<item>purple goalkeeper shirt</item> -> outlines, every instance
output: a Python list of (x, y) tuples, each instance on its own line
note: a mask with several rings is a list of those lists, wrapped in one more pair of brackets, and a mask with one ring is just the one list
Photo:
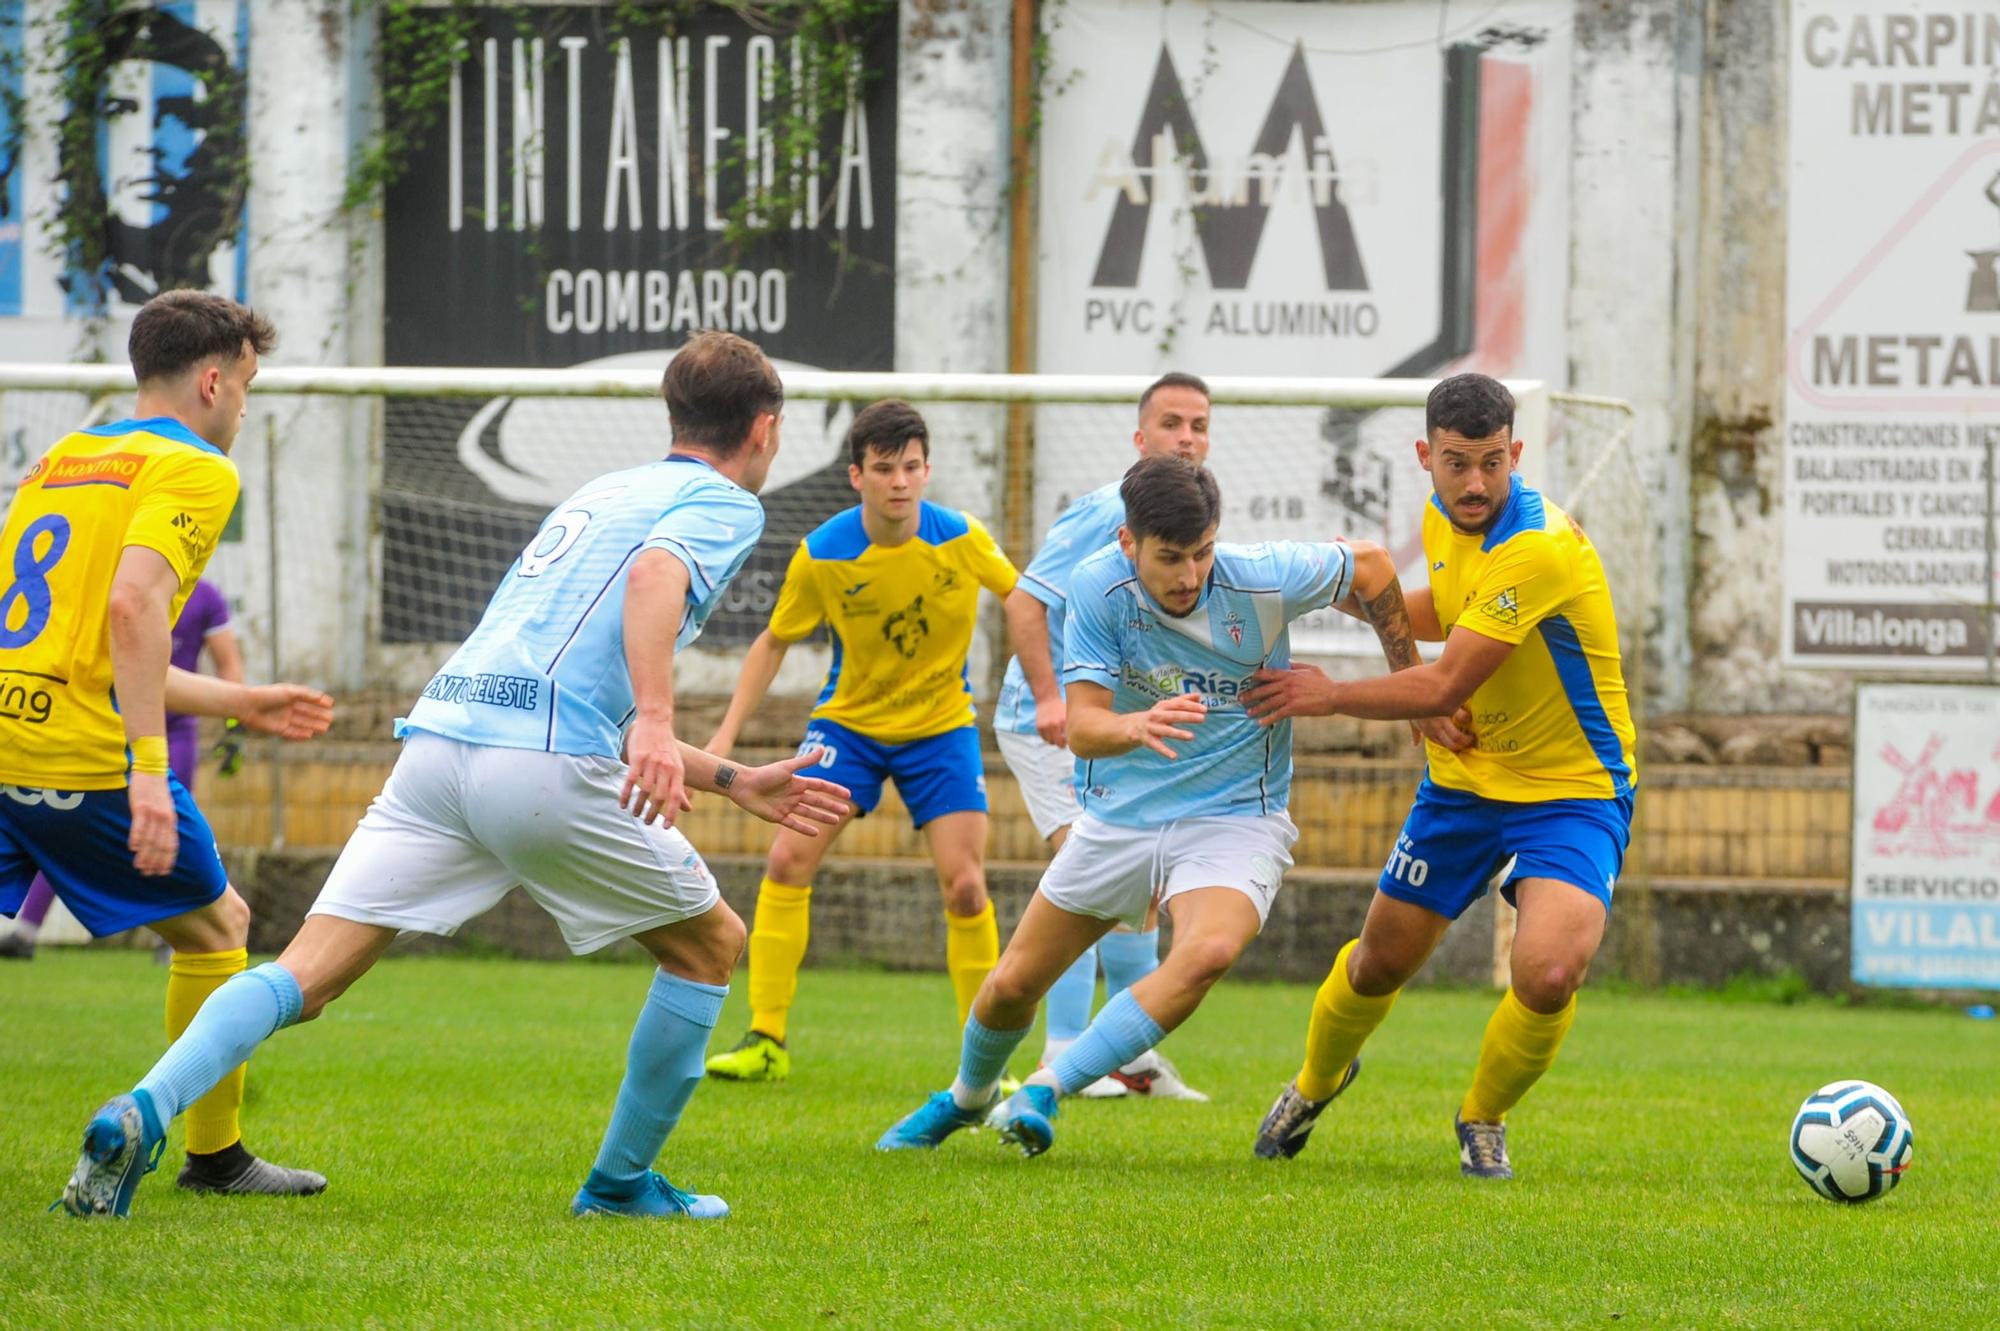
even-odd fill
[[(210, 633), (229, 626), (229, 615), (226, 599), (216, 586), (204, 579), (199, 579), (172, 630), (171, 665), (197, 673), (203, 644)], [(191, 724), (195, 718), (169, 713), (166, 718), (170, 727), (176, 723)]]

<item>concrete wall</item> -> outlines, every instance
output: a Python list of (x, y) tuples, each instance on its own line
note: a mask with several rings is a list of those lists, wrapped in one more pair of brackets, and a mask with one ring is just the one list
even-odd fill
[[(1640, 984), (1719, 985), (1739, 977), (1796, 974), (1817, 992), (1849, 992), (1848, 913), (1844, 892), (1823, 889), (1715, 890), (1630, 879), (1619, 885), (1617, 910), (1592, 975)], [(840, 860), (825, 867), (814, 887), (812, 964), (860, 963), (910, 970), (941, 970), (945, 929), (929, 866), (917, 861)], [(1345, 941), (1357, 935), (1374, 888), (1374, 873), (1303, 870), (1289, 875), (1264, 931), (1237, 964), (1237, 977), (1318, 982)], [(228, 854), (233, 881), (255, 911), (251, 948), (277, 952), (292, 937), (331, 867), (332, 855)], [(552, 960), (568, 955), (554, 923), (518, 890), (448, 944), (412, 939), (398, 946), (426, 949), (467, 947)], [(1491, 898), (1477, 902), (1451, 930), (1417, 983), (1489, 984), (1492, 950)], [(993, 865), (989, 880), (1003, 939), (1010, 935), (1040, 876), (1040, 865)], [(711, 860), (726, 900), (747, 920), (752, 916), (762, 860), (738, 856)]]

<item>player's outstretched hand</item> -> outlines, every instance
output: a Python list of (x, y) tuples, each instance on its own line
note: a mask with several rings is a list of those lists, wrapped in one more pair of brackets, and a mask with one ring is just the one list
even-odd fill
[(167, 777), (133, 772), (128, 779), (128, 795), (130, 810), (130, 831), (127, 847), (132, 851), (135, 870), (145, 876), (161, 876), (171, 871), (176, 860), (178, 845), (178, 820)]
[(329, 695), (305, 686), (287, 683), (249, 687), (249, 706), (238, 714), (237, 719), (243, 726), (255, 731), (294, 741), (306, 740), (322, 734), (329, 728), (334, 714), (334, 703)]
[(1461, 752), (1474, 746), (1476, 739), (1472, 725), (1472, 715), (1468, 707), (1460, 707), (1450, 718), (1430, 717), (1410, 722), (1413, 742), (1420, 747), (1426, 738), (1453, 752)]
[(725, 765), (717, 772), (715, 782), (730, 800), (757, 817), (808, 836), (818, 836), (818, 825), (838, 827), (850, 812), (849, 789), (826, 780), (798, 775), (801, 769), (820, 763), (822, 750), (814, 748), (790, 758), (758, 767), (742, 768)]
[(1254, 673), (1252, 686), (1243, 692), (1242, 697), (1249, 715), (1265, 726), (1290, 718), (1302, 716), (1326, 716), (1335, 714), (1335, 685), (1318, 667), (1302, 664), (1294, 664), (1283, 670), (1263, 668)]
[(618, 804), (647, 825), (659, 819), (670, 827), (681, 812), (693, 808), (685, 787), (685, 764), (669, 720), (642, 717), (635, 721), (628, 734), (626, 746), (628, 772)]
[(1166, 740), (1192, 741), (1194, 734), (1183, 727), (1206, 722), (1207, 708), (1198, 695), (1184, 693), (1157, 702), (1146, 712), (1129, 714), (1136, 745), (1145, 747), (1171, 760), (1178, 758), (1178, 753), (1167, 745)]
[(1060, 749), (1067, 746), (1066, 701), (1060, 696), (1045, 702), (1037, 702), (1035, 708), (1035, 730), (1044, 743)]

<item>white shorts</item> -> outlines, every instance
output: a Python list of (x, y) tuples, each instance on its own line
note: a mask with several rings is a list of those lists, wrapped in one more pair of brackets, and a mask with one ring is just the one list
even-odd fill
[(721, 900), (713, 875), (682, 833), (659, 824), (645, 825), (617, 806), (627, 767), (616, 759), (474, 745), (422, 732), (412, 732), (381, 794), (371, 803), (309, 912), (410, 931), (446, 936), (495, 905), (518, 883), (554, 918), (574, 954), (596, 951), (620, 938), (704, 914)]
[(1261, 924), (1267, 917), (1285, 871), (1293, 862), (1290, 852), (1299, 832), (1283, 812), (1271, 814), (1188, 818), (1152, 828), (1132, 828), (1105, 823), (1085, 812), (1072, 826), (1070, 835), (1045, 872), (1038, 890), (1053, 904), (1069, 912), (1141, 927), (1150, 904), (1164, 904), (1181, 892), (1223, 886), (1242, 892), (1256, 904)]
[(1046, 841), (1059, 829), (1072, 825), (1082, 815), (1074, 790), (1075, 759), (1068, 749), (1047, 744), (1037, 733), (1019, 733), (995, 729), (995, 740), (1006, 764), (1014, 776), (1037, 833)]

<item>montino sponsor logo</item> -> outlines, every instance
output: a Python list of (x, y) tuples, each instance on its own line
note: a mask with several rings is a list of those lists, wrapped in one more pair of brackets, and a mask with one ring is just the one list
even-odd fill
[(113, 453), (91, 457), (57, 459), (50, 462), (42, 476), (41, 483), (44, 489), (100, 484), (129, 488), (146, 463), (146, 455), (133, 453)]

